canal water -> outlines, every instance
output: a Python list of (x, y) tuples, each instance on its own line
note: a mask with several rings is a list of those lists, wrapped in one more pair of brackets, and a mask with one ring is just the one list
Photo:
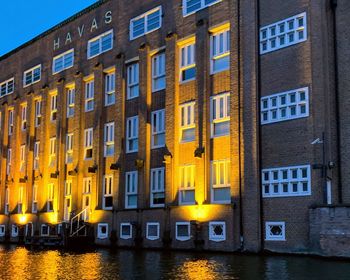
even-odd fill
[(113, 251), (106, 249), (98, 249), (81, 253), (56, 250), (29, 250), (23, 247), (9, 246), (0, 246), (0, 280), (12, 279), (16, 280), (33, 279), (79, 279), (180, 279), (201, 279), (205, 280), (220, 279), (270, 279), (323, 280), (336, 279), (334, 280), (350, 279), (350, 261), (342, 261), (307, 257), (285, 256), (246, 256), (227, 254), (172, 252), (121, 250)]

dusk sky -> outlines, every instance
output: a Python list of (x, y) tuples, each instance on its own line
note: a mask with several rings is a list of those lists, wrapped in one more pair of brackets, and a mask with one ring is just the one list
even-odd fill
[(1, 56), (12, 50), (59, 23), (74, 14), (94, 3), (99, 0), (16, 0), (12, 0), (10, 1), (1, 1), (0, 24), (0, 32), (1, 36), (0, 41), (0, 56)]

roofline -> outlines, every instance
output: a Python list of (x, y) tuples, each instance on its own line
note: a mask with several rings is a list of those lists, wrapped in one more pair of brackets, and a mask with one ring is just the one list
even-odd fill
[(28, 46), (55, 31), (65, 25), (71, 22), (85, 14), (98, 7), (107, 2), (112, 1), (110, 0), (99, 0), (99, 1), (93, 4), (73, 15), (61, 22), (51, 28), (47, 30), (30, 40), (12, 50), (5, 54), (1, 56), (0, 57), (0, 61), (2, 61)]

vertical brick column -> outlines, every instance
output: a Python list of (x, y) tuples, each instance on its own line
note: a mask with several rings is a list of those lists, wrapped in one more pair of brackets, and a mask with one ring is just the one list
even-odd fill
[(0, 157), (1, 163), (1, 174), (0, 172), (1, 185), (2, 187), (0, 191), (1, 199), (1, 209), (0, 209), (3, 213), (4, 209), (5, 201), (5, 190), (7, 185), (6, 180), (6, 171), (7, 159), (8, 137), (8, 103), (4, 102), (2, 106), (2, 130), (0, 133), (2, 142), (1, 151), (1, 159)]

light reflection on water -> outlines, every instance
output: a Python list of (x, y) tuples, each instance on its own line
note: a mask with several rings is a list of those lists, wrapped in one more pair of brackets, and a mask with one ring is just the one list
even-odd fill
[(29, 250), (23, 247), (9, 246), (5, 247), (0, 245), (0, 279), (20, 280), (25, 279), (76, 279), (80, 280), (91, 279), (171, 279), (179, 280), (188, 279), (192, 280), (241, 279), (264, 279), (268, 280), (283, 279), (311, 280), (334, 279), (340, 280), (345, 279), (350, 279), (350, 261), (338, 261), (305, 257), (277, 256), (243, 256), (227, 254), (215, 254), (172, 252), (120, 250), (114, 251), (99, 249), (82, 253), (53, 250)]

